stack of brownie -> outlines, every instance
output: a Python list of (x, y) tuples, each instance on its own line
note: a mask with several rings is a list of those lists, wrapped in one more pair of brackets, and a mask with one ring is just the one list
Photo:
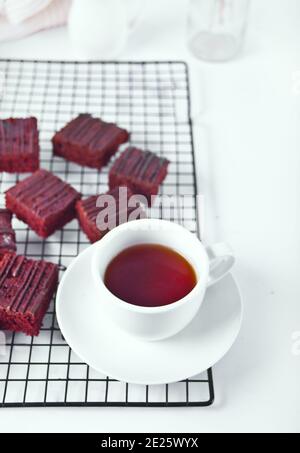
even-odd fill
[[(89, 240), (93, 243), (99, 240), (114, 227), (131, 220), (135, 220), (145, 218), (146, 215), (139, 201), (132, 198), (133, 194), (130, 189), (123, 187), (117, 187), (105, 193), (89, 197), (86, 199), (79, 200), (76, 204), (77, 215), (81, 228), (85, 233)], [(130, 206), (130, 200), (134, 201)]]
[(0, 324), (1, 328), (18, 332), (23, 332), (28, 335), (34, 336), (39, 334), (43, 318), (47, 310), (58, 283), (58, 265), (44, 261), (35, 261), (24, 257), (11, 254), (5, 254), (0, 263)]
[[(134, 195), (142, 196), (146, 203), (152, 204), (166, 175), (169, 162), (149, 151), (143, 151), (134, 147), (129, 147), (117, 158), (109, 172), (109, 191), (101, 195), (96, 194), (84, 200), (76, 189), (47, 170), (39, 169), (39, 136), (36, 118), (11, 118), (0, 121), (0, 171), (15, 173), (33, 173), (6, 192), (6, 209), (0, 209), (0, 329), (6, 329), (31, 335), (38, 335), (45, 315), (58, 283), (58, 265), (41, 260), (37, 261), (16, 254), (16, 236), (12, 226), (12, 214), (27, 224), (36, 234), (45, 239), (77, 217), (81, 228), (91, 242), (97, 242), (112, 228), (126, 221), (146, 217), (140, 202), (132, 201)], [(128, 142), (130, 134), (124, 129), (112, 123), (108, 123), (89, 114), (81, 114), (56, 133), (52, 140), (54, 155), (67, 159), (80, 165), (101, 170), (116, 153), (121, 145)]]
[(15, 173), (33, 172), (39, 168), (39, 136), (36, 118), (31, 117), (25, 119), (21, 118), (16, 119), (12, 118), (0, 120), (0, 171)]
[(110, 159), (116, 152), (121, 144), (126, 143), (129, 138), (129, 133), (125, 130), (112, 123), (107, 123), (98, 118), (94, 118), (88, 114), (81, 114), (70, 122), (61, 130), (55, 134), (52, 140), (54, 154), (83, 166), (100, 169), (107, 164)]

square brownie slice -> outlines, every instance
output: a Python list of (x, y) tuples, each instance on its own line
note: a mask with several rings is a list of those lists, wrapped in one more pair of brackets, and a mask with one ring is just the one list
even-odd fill
[(0, 263), (0, 329), (9, 330), (16, 332), (23, 332), (28, 335), (33, 336), (38, 335), (41, 327), (44, 316), (48, 308), (58, 283), (58, 266), (50, 262), (30, 260), (25, 257), (9, 254), (5, 254)]
[(149, 151), (145, 152), (135, 147), (129, 147), (123, 152), (113, 165), (109, 173), (109, 187), (111, 189), (117, 186), (127, 186), (133, 193), (143, 195), (147, 198), (148, 201), (151, 205), (151, 196), (157, 195), (160, 185), (166, 177), (168, 166), (170, 162), (167, 159), (158, 157), (157, 155)]
[(67, 124), (63, 129), (56, 133), (52, 140), (54, 153), (55, 155), (63, 157), (80, 165), (99, 169), (106, 165), (110, 159), (117, 151), (120, 145), (127, 142), (129, 138), (129, 133), (125, 130), (112, 123), (107, 123), (98, 118), (94, 118), (89, 114), (81, 114)]
[(17, 184), (6, 192), (6, 207), (14, 213), (21, 220), (28, 224), (41, 238), (46, 238), (72, 220), (75, 216), (75, 203), (81, 196), (74, 188), (50, 172), (45, 170), (38, 170), (34, 174)]
[(39, 167), (39, 136), (36, 118), (32, 117), (28, 118), (12, 118), (0, 120), (0, 171), (3, 171), (11, 173), (18, 172), (31, 172), (36, 171)]
[[(117, 226), (130, 220), (134, 220), (147, 217), (137, 200), (133, 200), (134, 202), (132, 206), (130, 205), (129, 201), (132, 194), (131, 190), (126, 187), (118, 187), (104, 194), (92, 196), (88, 198), (77, 201), (76, 208), (78, 220), (81, 228), (91, 242), (93, 243), (99, 240), (112, 229)], [(116, 202), (109, 204), (107, 197), (107, 195), (111, 195)]]
[(9, 210), (5, 209), (0, 209), (0, 257), (7, 253), (16, 253), (16, 240), (15, 231), (13, 230), (11, 221), (12, 219), (12, 214)]

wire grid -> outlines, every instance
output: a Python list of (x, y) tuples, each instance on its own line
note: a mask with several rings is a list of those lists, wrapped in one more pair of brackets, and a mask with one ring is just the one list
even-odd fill
[[(36, 116), (39, 122), (41, 153), (41, 167), (48, 169), (72, 185), (85, 196), (93, 195), (107, 191), (108, 167), (100, 172), (73, 164), (52, 154), (51, 139), (54, 133), (77, 114), (88, 112), (105, 120), (115, 122), (131, 131), (131, 144), (145, 149), (149, 149), (171, 161), (168, 176), (161, 189), (161, 194), (190, 195), (180, 222), (196, 233), (198, 229), (196, 196), (197, 192), (190, 108), (188, 69), (184, 62), (67, 62), (0, 60), (0, 117), (5, 118), (11, 116), (17, 117)], [(39, 406), (206, 406), (212, 404), (214, 397), (213, 379), (211, 369), (195, 378), (174, 384), (158, 386), (137, 386), (120, 382), (98, 373), (84, 364), (68, 346), (61, 335), (55, 316), (55, 301), (53, 301), (45, 317), (42, 330), (38, 337), (32, 338), (19, 333), (6, 333), (6, 340), (0, 351), (0, 407)], [(22, 222), (14, 219), (13, 224), (17, 234), (18, 253), (30, 257), (52, 261), (59, 265), (61, 275), (72, 260), (90, 244), (75, 220), (46, 240), (42, 240)], [(1, 174), (1, 204), (5, 203), (3, 193), (25, 175)], [(151, 215), (164, 218), (164, 205), (152, 209)]]

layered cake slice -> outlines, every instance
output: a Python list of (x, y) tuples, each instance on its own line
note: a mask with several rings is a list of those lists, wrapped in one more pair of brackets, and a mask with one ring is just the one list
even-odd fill
[[(104, 194), (92, 196), (86, 199), (80, 200), (76, 203), (76, 207), (77, 215), (81, 228), (91, 242), (93, 243), (99, 240), (109, 231), (115, 227), (130, 220), (134, 220), (146, 217), (145, 213), (136, 199), (131, 205), (130, 199), (133, 194), (127, 187), (118, 187)], [(107, 195), (112, 197), (115, 202), (108, 201)]]
[(21, 220), (27, 224), (41, 237), (46, 238), (54, 232), (61, 228), (75, 217), (75, 203), (81, 196), (74, 188), (57, 177), (50, 172), (45, 170), (38, 170), (34, 174), (17, 184), (6, 192), (6, 207), (14, 213)]
[(151, 203), (151, 196), (157, 195), (160, 185), (166, 177), (168, 166), (170, 162), (167, 159), (158, 157), (157, 155), (149, 151), (145, 152), (137, 148), (129, 147), (123, 152), (113, 165), (109, 173), (109, 182), (110, 190), (117, 186), (127, 186), (133, 193), (143, 195), (147, 198), (148, 202)]
[(7, 253), (16, 253), (16, 240), (15, 231), (13, 230), (11, 221), (12, 219), (12, 214), (9, 210), (5, 209), (0, 209), (0, 257)]
[(32, 117), (30, 118), (12, 118), (0, 120), (0, 171), (3, 171), (12, 173), (17, 172), (33, 172), (39, 168), (39, 136), (36, 118)]
[(6, 253), (0, 262), (0, 329), (21, 332), (31, 336), (38, 335), (41, 327), (44, 316), (48, 308), (57, 286), (58, 280), (58, 268), (55, 264), (44, 261), (37, 261), (28, 259), (23, 256), (19, 256)]
[(107, 123), (98, 118), (94, 118), (89, 114), (81, 114), (67, 124), (63, 129), (56, 133), (52, 140), (54, 153), (55, 155), (63, 157), (80, 165), (99, 169), (106, 165), (110, 159), (117, 151), (120, 145), (127, 142), (129, 138), (129, 133), (125, 130), (112, 123)]

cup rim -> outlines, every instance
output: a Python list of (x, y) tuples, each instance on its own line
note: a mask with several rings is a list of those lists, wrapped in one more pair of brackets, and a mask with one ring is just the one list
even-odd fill
[[(206, 251), (198, 236), (191, 233), (188, 229), (177, 223), (159, 219), (138, 219), (118, 226), (109, 232), (100, 240), (95, 244), (99, 244), (95, 248), (92, 258), (91, 267), (95, 288), (98, 286), (111, 301), (117, 303), (122, 308), (132, 312), (138, 313), (153, 314), (166, 312), (175, 310), (185, 304), (197, 295), (201, 293), (202, 289), (206, 289), (209, 273), (209, 259)], [(102, 278), (98, 278), (100, 277), (96, 267), (101, 250), (112, 237), (122, 233), (125, 231), (135, 227), (146, 225), (147, 224), (157, 224), (168, 226), (181, 231), (188, 236), (190, 235), (191, 240), (196, 241), (202, 252), (206, 262), (202, 274), (201, 280), (198, 280), (193, 290), (183, 298), (177, 301), (167, 305), (155, 307), (145, 307), (132, 304), (121, 299), (116, 296), (106, 287)], [(181, 254), (187, 259), (188, 259), (182, 252)], [(156, 244), (160, 242), (159, 241), (155, 241)]]

